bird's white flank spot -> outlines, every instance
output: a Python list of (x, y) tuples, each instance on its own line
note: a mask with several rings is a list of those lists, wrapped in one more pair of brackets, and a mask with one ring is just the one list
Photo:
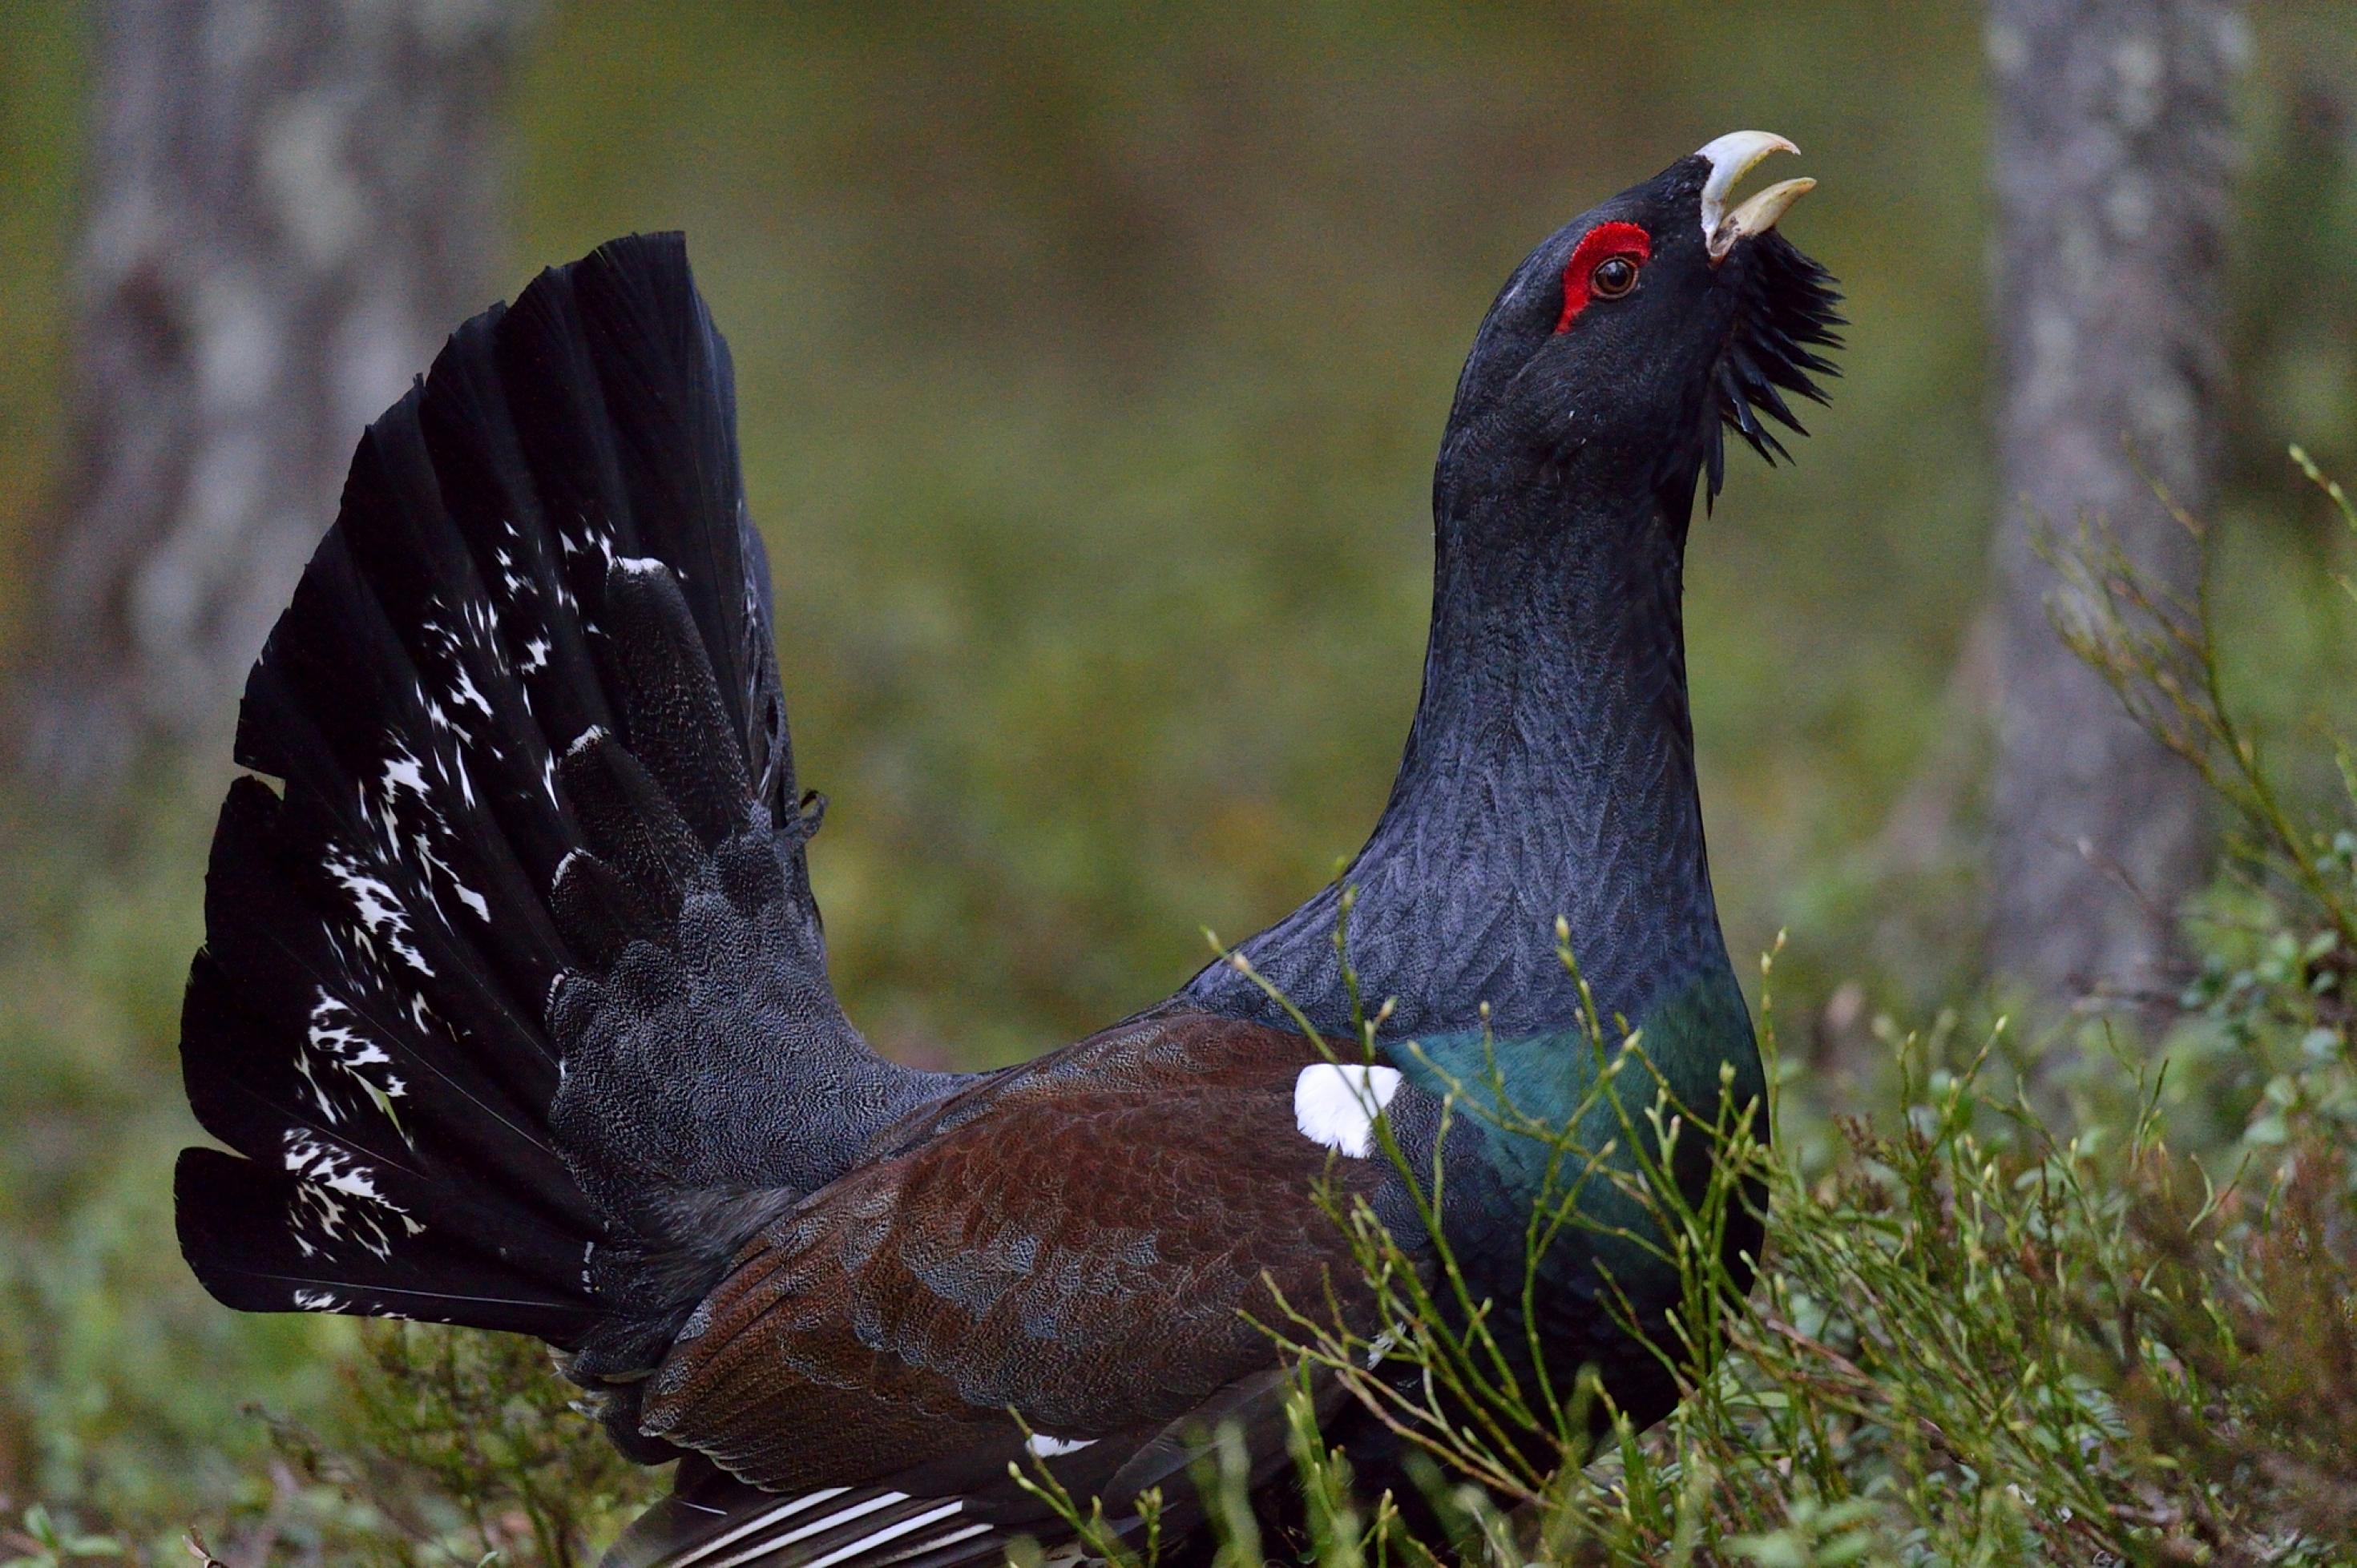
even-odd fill
[(1025, 1446), (1028, 1453), (1039, 1457), (1055, 1457), (1077, 1452), (1093, 1444), (1098, 1439), (1064, 1439), (1043, 1434), (1034, 1434), (1027, 1439)]
[(1303, 1069), (1297, 1080), (1293, 1102), (1297, 1130), (1312, 1141), (1353, 1158), (1365, 1158), (1373, 1149), (1373, 1120), (1396, 1092), (1402, 1077), (1397, 1069), (1389, 1067), (1355, 1064), (1317, 1063)]

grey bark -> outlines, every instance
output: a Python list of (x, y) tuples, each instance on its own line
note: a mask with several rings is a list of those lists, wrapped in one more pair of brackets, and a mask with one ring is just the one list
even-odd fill
[(17, 693), (19, 759), (44, 783), (105, 797), (142, 756), (224, 734), (243, 674), (336, 508), (342, 476), (361, 426), (399, 395), (457, 321), (482, 305), (501, 242), (502, 88), (519, 36), (521, 8), (501, 0), (113, 0), (95, 15), (92, 125), (85, 177), (69, 470), (47, 553), (35, 644)]
[(1993, 811), (1991, 958), (1997, 972), (2060, 1004), (2104, 995), (2149, 1000), (2168, 993), (2175, 973), (2177, 909), (2205, 876), (2211, 841), (2201, 794), (2191, 772), (2126, 721), (2115, 694), (2065, 649), (2050, 619), (2085, 614), (2034, 548), (2036, 531), (2100, 521), (2147, 575), (2181, 592), (2196, 581), (2197, 545), (2156, 498), (2140, 466), (2199, 516), (2214, 501), (2224, 392), (2223, 271), (2233, 154), (2232, 91), (2246, 43), (2236, 0), (1992, 0), (1988, 38), (1995, 88), (1998, 452), (2004, 504), (1995, 543), (1999, 698)]

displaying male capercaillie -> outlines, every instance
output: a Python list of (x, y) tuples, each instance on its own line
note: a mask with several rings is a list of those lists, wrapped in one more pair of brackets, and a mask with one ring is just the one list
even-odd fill
[[(425, 379), (361, 440), (339, 515), (249, 680), (236, 745), (242, 777), (223, 803), (183, 1024), (187, 1090), (204, 1127), (237, 1152), (187, 1151), (176, 1178), (183, 1250), (209, 1290), (234, 1307), (399, 1316), (536, 1335), (554, 1346), (630, 1454), (683, 1462), (674, 1497), (635, 1526), (612, 1560), (633, 1564), (942, 1564), (994, 1560), (1019, 1534), (1057, 1542), (1057, 1520), (1007, 1470), (1035, 1461), (1122, 1522), (1140, 1490), (1164, 1487), (1166, 1541), (1197, 1526), (1189, 1467), (1207, 1429), (1237, 1422), (1274, 1496), (1287, 1359), (1261, 1328), (1272, 1292), (1333, 1306), (1370, 1341), (1384, 1330), (1319, 1187), (1369, 1202), (1421, 1268), (1436, 1251), (1371, 1123), (1380, 1110), (1412, 1167), (1429, 1170), (1447, 1085), (1476, 1085), (1440, 1145), (1442, 1231), (1477, 1294), (1521, 1310), (1526, 1220), (1544, 1162), (1479, 1104), (1483, 1093), (1620, 1132), (1555, 929), (1561, 918), (1598, 1013), (1641, 1029), (1652, 1067), (1618, 1090), (1635, 1112), (1662, 1088), (1694, 1108), (1759, 1097), (1760, 1061), (1717, 922), (1696, 795), (1681, 629), (1680, 575), (1695, 489), (1720, 488), (1726, 428), (1768, 456), (1838, 324), (1826, 275), (1772, 230), (1804, 179), (1727, 206), (1732, 185), (1781, 140), (1738, 132), (1575, 220), (1517, 267), (1483, 322), (1459, 382), (1435, 476), (1436, 589), (1425, 686), (1390, 802), (1349, 872), (1351, 958), (1365, 995), (1395, 999), (1365, 1060), (1334, 942), (1340, 896), (1329, 888), (1257, 937), (1141, 1015), (1023, 1066), (974, 1076), (912, 1071), (875, 1056), (836, 1004), (804, 859), (821, 806), (796, 778), (770, 626), (770, 570), (741, 495), (730, 366), (673, 236), (619, 240), (459, 328)], [(1606, 1276), (1641, 1321), (1659, 1321), (1678, 1281), (1644, 1250), (1574, 1225), (1544, 1254), (1528, 1335), (1561, 1386), (1587, 1366), (1641, 1423), (1668, 1409), (1675, 1381), (1602, 1298)], [(1330, 1435), (1381, 1483), (1387, 1445), (1359, 1407), (1329, 1399)], [(1327, 1036), (1314, 1042), (1268, 996), (1265, 979)], [(1749, 1217), (1728, 1240), (1738, 1276), (1759, 1231)]]

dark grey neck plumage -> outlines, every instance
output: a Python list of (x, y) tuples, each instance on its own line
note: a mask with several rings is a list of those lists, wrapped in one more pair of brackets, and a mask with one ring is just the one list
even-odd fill
[[(1437, 492), (1436, 596), (1423, 693), (1394, 791), (1377, 827), (1344, 878), (1357, 892), (1349, 925), (1350, 954), (1369, 1009), (1397, 997), (1385, 1038), (1477, 1028), (1484, 1002), (1501, 1037), (1562, 1030), (1582, 1015), (1577, 986), (1556, 957), (1554, 926), (1561, 915), (1602, 1015), (1639, 1020), (1653, 995), (1727, 960), (1711, 893), (1695, 776), (1680, 606), (1684, 506), (1665, 507), (1662, 489), (1572, 467), (1482, 479), (1445, 458)], [(1338, 894), (1331, 887), (1243, 946), (1254, 963), (1324, 1029), (1347, 1029), (1351, 1011), (1332, 948)], [(1187, 994), (1222, 1012), (1280, 1017), (1248, 978), (1217, 963), (1195, 978)]]

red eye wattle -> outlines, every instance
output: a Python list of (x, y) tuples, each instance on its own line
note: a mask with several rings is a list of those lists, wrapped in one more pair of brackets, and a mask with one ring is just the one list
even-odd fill
[[(1563, 313), (1555, 329), (1558, 334), (1567, 329), (1593, 298), (1617, 298), (1634, 286), (1637, 273), (1651, 255), (1651, 239), (1644, 228), (1627, 222), (1609, 222), (1598, 225), (1580, 239), (1566, 266)], [(1598, 280), (1598, 272), (1615, 261), (1628, 265), (1611, 268)]]

